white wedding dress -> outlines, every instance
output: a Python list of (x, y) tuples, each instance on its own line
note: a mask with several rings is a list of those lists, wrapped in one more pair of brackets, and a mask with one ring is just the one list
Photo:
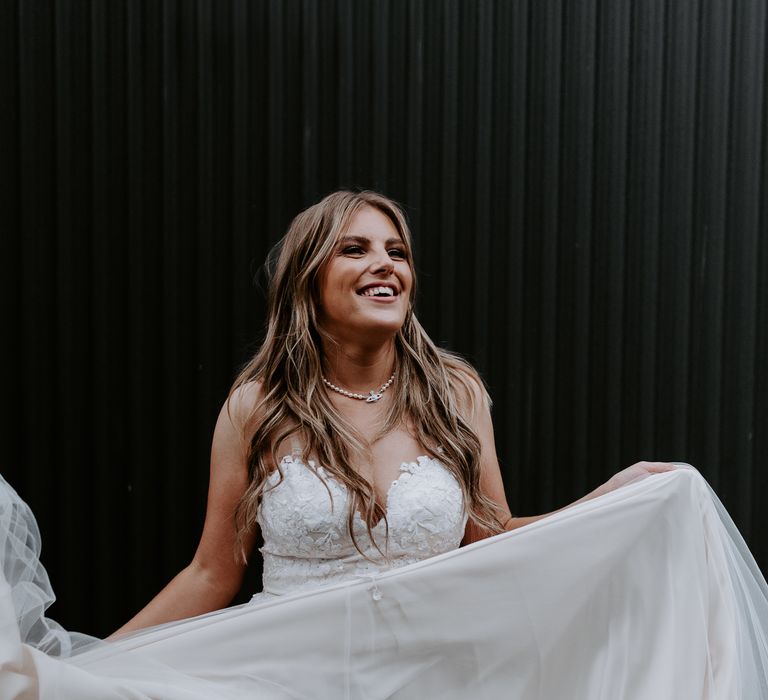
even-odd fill
[(388, 532), (382, 521), (372, 530), (380, 551), (369, 541), (363, 521), (356, 515), (355, 534), (365, 557), (353, 545), (346, 526), (346, 490), (314, 464), (288, 455), (264, 496), (258, 516), (264, 539), (264, 591), (247, 604), (146, 630), (112, 643), (93, 641), (66, 632), (42, 615), (53, 596), (39, 561), (39, 537), (30, 511), (0, 478), (0, 631), (0, 699), (76, 699), (141, 698), (174, 699), (262, 698), (266, 699), (509, 698), (531, 700), (759, 700), (768, 697), (768, 586), (727, 514), (700, 474), (690, 467), (647, 478), (514, 531), (458, 549), (466, 521), (460, 487), (440, 462), (427, 456), (403, 465), (386, 498)]

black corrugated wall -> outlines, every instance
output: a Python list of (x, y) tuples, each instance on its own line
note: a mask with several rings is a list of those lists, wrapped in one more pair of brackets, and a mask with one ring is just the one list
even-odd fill
[(581, 496), (616, 470), (640, 459), (683, 460), (698, 465), (724, 500), (763, 566), (768, 565), (768, 370), (768, 290), (766, 102), (766, 4), (761, 0), (530, 0), (526, 1), (244, 0), (7, 0), (0, 3), (0, 122), (2, 397), (0, 469), (34, 507), (44, 532), (44, 558), (61, 599), (52, 612), (67, 626), (104, 634), (125, 620), (191, 558), (202, 524), (212, 426), (237, 367), (253, 351), (262, 324), (263, 298), (251, 282), (268, 249), (299, 210), (340, 185), (376, 188), (403, 202), (413, 225), (420, 282), (419, 316), (435, 339), (466, 354), (484, 374), (493, 396), (498, 450), (514, 512), (542, 512)]

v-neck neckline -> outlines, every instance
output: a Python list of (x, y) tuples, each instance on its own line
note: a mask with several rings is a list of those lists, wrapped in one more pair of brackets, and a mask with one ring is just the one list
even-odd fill
[[(410, 461), (404, 461), (400, 463), (398, 477), (391, 482), (384, 495), (385, 499), (382, 508), (385, 516), (375, 524), (370, 527), (372, 531), (384, 524), (385, 518), (389, 517), (391, 502), (391, 496), (394, 490), (399, 484), (404, 473), (414, 474), (410, 468), (418, 468), (429, 462), (440, 462), (431, 456), (422, 454)], [(281, 458), (280, 463), (281, 468), (285, 463), (294, 463), (302, 466), (322, 479), (328, 479), (347, 494), (349, 490), (344, 483), (340, 481), (331, 474), (321, 465), (310, 459), (306, 462), (300, 458), (291, 454), (287, 454)], [(355, 517), (362, 523), (367, 524), (360, 512), (356, 510)], [(377, 503), (382, 504), (375, 487), (372, 483)]]

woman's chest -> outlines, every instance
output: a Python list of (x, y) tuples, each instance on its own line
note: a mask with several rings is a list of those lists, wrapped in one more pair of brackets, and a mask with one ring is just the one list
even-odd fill
[[(310, 460), (306, 465), (296, 457), (286, 456), (281, 462), (280, 469), (270, 476), (259, 510), (259, 521), (267, 552), (289, 556), (320, 557), (337, 557), (350, 555), (357, 551), (349, 530), (348, 519), (348, 495), (346, 487)], [(458, 547), (463, 536), (466, 519), (462, 490), (455, 478), (440, 462), (430, 457), (422, 456), (411, 462), (402, 463), (383, 493), (377, 489), (385, 505), (386, 523), (383, 519), (371, 529), (377, 545), (397, 555), (403, 552), (419, 552), (432, 555)], [(352, 524), (355, 539), (362, 550), (373, 549), (365, 524), (359, 514), (354, 513)]]

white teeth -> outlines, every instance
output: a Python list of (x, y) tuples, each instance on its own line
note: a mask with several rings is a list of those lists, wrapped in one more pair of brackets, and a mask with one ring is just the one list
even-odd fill
[(378, 287), (373, 287), (365, 289), (362, 293), (362, 295), (367, 296), (374, 296), (378, 294), (383, 294), (389, 296), (394, 296), (394, 290), (390, 287), (380, 286)]

